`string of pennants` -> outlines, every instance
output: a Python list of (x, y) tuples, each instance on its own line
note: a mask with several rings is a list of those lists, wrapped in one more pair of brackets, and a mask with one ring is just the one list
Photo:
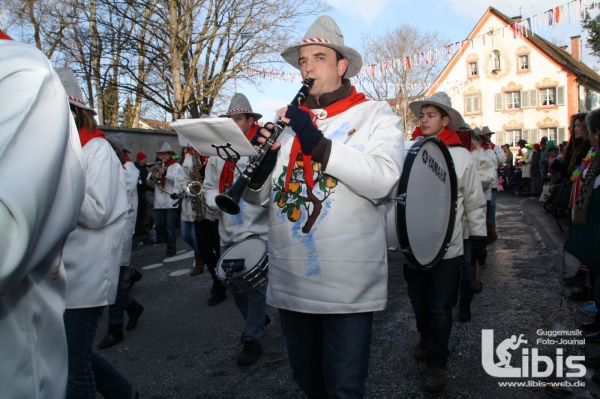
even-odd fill
[[(595, 9), (600, 9), (600, 1), (593, 1), (588, 5), (586, 0), (573, 0), (544, 12), (490, 31), (474, 37), (425, 51), (391, 60), (363, 66), (360, 71), (352, 80), (357, 83), (363, 79), (385, 74), (390, 68), (399, 69), (409, 69), (419, 66), (428, 65), (434, 62), (448, 60), (466, 44), (474, 48), (488, 44), (507, 37), (527, 37), (531, 33), (535, 33), (552, 28), (559, 24), (569, 24), (579, 22), (585, 17), (586, 10)], [(256, 77), (293, 82), (298, 82), (303, 79), (299, 73), (257, 69), (250, 68), (245, 71), (249, 77)], [(404, 86), (415, 85), (427, 85), (427, 83), (408, 83)]]

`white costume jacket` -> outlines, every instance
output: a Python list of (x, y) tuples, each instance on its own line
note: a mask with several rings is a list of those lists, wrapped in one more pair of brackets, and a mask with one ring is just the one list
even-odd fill
[[(313, 162), (314, 188), (309, 190), (303, 170), (303, 160), (299, 159), (292, 164), (293, 170), (288, 192), (283, 192), (291, 147), (295, 134), (288, 126), (280, 137), (281, 145), (276, 166), (268, 182), (268, 197), (263, 191), (255, 193), (269, 205), (269, 282), (266, 301), (273, 307), (308, 313), (351, 313), (383, 310), (387, 302), (387, 272), (386, 209), (381, 203), (389, 198), (399, 179), (404, 156), (404, 141), (398, 118), (385, 102), (368, 101), (363, 102), (340, 114), (316, 121), (318, 127), (332, 143), (331, 151), (326, 170), (322, 172), (320, 163)], [(252, 200), (252, 191), (246, 190), (248, 200)], [(313, 110), (316, 116), (320, 110)]]
[[(487, 237), (486, 218), (486, 200), (484, 196), (482, 186), (477, 167), (470, 152), (461, 146), (450, 146), (449, 149), (454, 164), (457, 177), (457, 210), (453, 234), (449, 248), (443, 259), (451, 259), (459, 256), (464, 253), (463, 242), (463, 237), (467, 238), (471, 236)], [(463, 232), (463, 221), (465, 226), (469, 230), (468, 234)], [(485, 153), (481, 155), (485, 158)]]
[(1, 396), (12, 399), (63, 398), (66, 392), (67, 374), (67, 349), (63, 318), (65, 303), (66, 277), (61, 258), (61, 251), (67, 235), (75, 228), (84, 193), (85, 184), (81, 146), (62, 84), (44, 54), (31, 45), (0, 39), (0, 182), (0, 320), (0, 382)]
[[(495, 156), (491, 150), (485, 150), (481, 147), (477, 147), (470, 153), (477, 169), (482, 191), (484, 194), (484, 200), (491, 200), (491, 190), (493, 186), (493, 181), (497, 182), (496, 173), (496, 160)], [(469, 226), (469, 220), (466, 213), (463, 216), (463, 238), (468, 239), (471, 234)]]
[(79, 217), (77, 228), (68, 237), (63, 251), (67, 277), (67, 309), (87, 308), (108, 305), (115, 302), (124, 233), (127, 215), (129, 209), (127, 195), (125, 171), (112, 147), (106, 139), (94, 138), (83, 146), (86, 180), (86, 193)]
[[(248, 236), (256, 234), (262, 239), (267, 241), (268, 224), (268, 212), (266, 207), (251, 204), (242, 199), (239, 204), (240, 208), (240, 213), (236, 215), (232, 215), (224, 212), (219, 213), (219, 230), (221, 246), (230, 246), (239, 242)], [(207, 204), (214, 209), (218, 209), (214, 198), (219, 194), (219, 182), (225, 161), (215, 155), (210, 158), (206, 168), (203, 190)], [(237, 164), (238, 168), (243, 171), (248, 162), (248, 157), (241, 157)], [(234, 173), (233, 181), (235, 182), (239, 175), (237, 168)]]
[(135, 224), (137, 215), (138, 203), (137, 183), (139, 178), (140, 172), (131, 161), (127, 161), (124, 166), (125, 170), (128, 205), (127, 221), (126, 223), (123, 241), (120, 265), (123, 266), (129, 266), (131, 258), (133, 236), (135, 229)]
[(152, 186), (154, 186), (154, 209), (175, 209), (177, 208), (172, 206), (179, 200), (173, 199), (169, 195), (173, 193), (181, 194), (181, 185), (183, 178), (183, 170), (180, 164), (176, 162), (166, 168), (167, 172), (163, 177), (165, 180), (165, 184), (164, 189), (153, 180), (152, 173), (148, 173), (147, 182)]

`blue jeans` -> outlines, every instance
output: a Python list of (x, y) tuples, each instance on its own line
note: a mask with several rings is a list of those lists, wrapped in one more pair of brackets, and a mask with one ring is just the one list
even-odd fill
[(496, 201), (498, 189), (494, 188), (492, 189), (491, 190), (491, 200), (487, 202), (487, 214), (486, 216), (494, 228), (496, 225)]
[(177, 229), (177, 208), (172, 209), (154, 209), (153, 214), (157, 232), (165, 238), (167, 246), (167, 253), (176, 253)]
[(408, 288), (408, 292), (415, 315), (417, 329), (423, 339), (429, 342), (429, 346), (426, 362), (428, 368), (446, 369), (449, 352), (448, 343), (452, 327), (452, 309), (458, 294), (460, 274), (460, 257), (449, 259), (444, 259), (430, 270), (425, 271), (404, 265), (404, 275)]
[(283, 332), (285, 337), (288, 356), (294, 379), (309, 399), (315, 398), (365, 398), (365, 381), (367, 377), (371, 343), (373, 312), (348, 314), (309, 314), (280, 309), (279, 314)]
[(198, 247), (194, 225), (194, 222), (185, 221), (181, 220), (181, 234), (182, 238), (193, 250), (195, 254), (198, 253)]
[(93, 343), (97, 328), (104, 306), (99, 307), (74, 309), (67, 309), (64, 314), (64, 321), (67, 338), (69, 371), (68, 369), (67, 399), (79, 399), (96, 398), (96, 390), (105, 398), (116, 399), (122, 399), (135, 398), (136, 391), (126, 379), (105, 359), (91, 348)]
[(119, 278), (115, 303), (113, 305), (109, 305), (108, 318), (108, 324), (122, 324), (124, 320), (124, 314), (125, 310), (133, 301), (133, 297), (129, 293), (128, 289), (129, 283), (127, 278), (127, 288), (125, 280), (128, 276), (130, 272), (129, 266), (120, 266)]
[[(242, 337), (244, 341), (253, 341), (261, 345), (264, 333), (266, 312), (266, 292), (267, 284), (263, 285), (251, 291), (243, 293), (232, 293), (237, 307), (245, 321), (245, 325), (244, 332)], [(231, 246), (221, 246), (221, 253), (224, 253)]]

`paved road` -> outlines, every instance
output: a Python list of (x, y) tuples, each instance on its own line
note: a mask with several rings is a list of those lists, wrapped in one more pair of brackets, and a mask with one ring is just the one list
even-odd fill
[[(231, 297), (216, 307), (206, 306), (211, 279), (207, 272), (197, 277), (187, 276), (193, 262), (190, 257), (171, 262), (163, 262), (164, 248), (141, 245), (134, 247), (132, 264), (144, 273), (144, 277), (131, 292), (146, 309), (136, 329), (125, 333), (125, 341), (102, 352), (138, 389), (143, 398), (303, 398), (292, 379), (276, 309), (267, 308), (273, 322), (267, 327), (263, 355), (256, 365), (241, 369), (236, 363), (243, 323)], [(536, 200), (499, 193), (497, 213), (499, 240), (489, 248), (488, 262), (481, 274), (485, 289), (474, 300), (472, 323), (455, 322), (450, 342), (451, 354), (448, 383), (443, 398), (557, 398), (569, 393), (575, 397), (598, 397), (599, 391), (591, 379), (592, 369), (582, 378), (522, 378), (502, 379), (487, 375), (482, 366), (482, 329), (494, 329), (495, 345), (514, 334), (523, 334), (531, 354), (535, 348), (555, 362), (557, 345), (537, 345), (538, 331), (570, 331), (591, 318), (578, 312), (579, 304), (563, 300), (559, 278), (563, 270), (561, 247), (567, 235), (561, 234), (555, 220), (543, 210)], [(434, 396), (421, 393), (425, 369), (424, 364), (415, 362), (412, 357), (412, 349), (418, 338), (398, 255), (389, 253), (389, 298), (387, 310), (376, 313), (367, 391), (368, 398), (416, 398)], [(501, 381), (523, 382), (529, 380), (583, 382), (586, 388), (551, 389), (539, 387), (519, 388), (499, 387)], [(584, 345), (562, 345), (564, 357), (584, 354)], [(578, 267), (574, 259), (567, 257), (565, 266), (569, 275)], [(513, 352), (513, 367), (522, 367), (520, 350)], [(105, 334), (107, 322), (103, 319), (96, 338), (97, 343)], [(179, 250), (190, 249), (180, 241)]]

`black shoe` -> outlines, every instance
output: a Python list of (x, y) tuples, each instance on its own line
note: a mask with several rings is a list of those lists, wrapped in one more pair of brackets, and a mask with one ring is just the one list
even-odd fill
[(172, 251), (168, 251), (166, 254), (165, 258), (173, 257), (177, 255), (177, 253)]
[(139, 318), (144, 311), (144, 307), (134, 300), (126, 309), (129, 316), (128, 322), (126, 326), (126, 330), (129, 331), (135, 328), (138, 322)]
[(438, 393), (443, 391), (445, 387), (447, 372), (446, 374), (446, 370), (440, 369), (435, 369), (432, 368), (428, 369), (424, 384), (424, 391), (429, 392)]
[(214, 294), (211, 296), (207, 302), (208, 306), (213, 306), (217, 305), (221, 303), (227, 298), (225, 293), (221, 293), (223, 294)]
[(136, 282), (140, 281), (142, 279), (143, 275), (143, 274), (138, 271), (136, 270), (138, 269), (133, 269), (133, 270), (130, 274), (129, 281), (130, 285), (129, 286), (129, 290), (131, 290)]
[(585, 340), (586, 344), (599, 344), (600, 342), (600, 332), (596, 332), (588, 334), (587, 334), (583, 336)]
[(106, 349), (111, 347), (119, 343), (123, 340), (123, 324), (121, 323), (119, 324), (109, 324), (107, 335), (103, 339), (98, 345), (98, 349)]
[(249, 366), (255, 363), (262, 354), (262, 346), (254, 341), (245, 341), (243, 350), (238, 354), (237, 364), (240, 366)]
[(265, 324), (264, 322), (265, 327), (267, 326), (271, 323), (271, 319), (269, 315), (266, 315), (265, 318)]

